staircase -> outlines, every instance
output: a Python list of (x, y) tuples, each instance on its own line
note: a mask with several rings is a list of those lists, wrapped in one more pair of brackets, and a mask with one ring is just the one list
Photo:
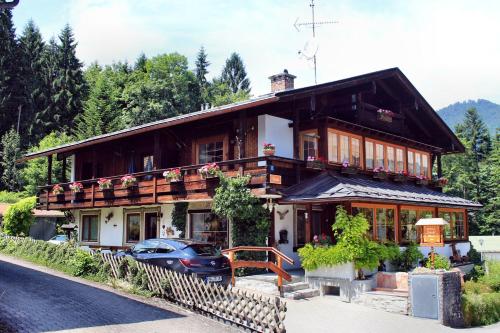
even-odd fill
[(375, 290), (361, 293), (360, 295), (352, 300), (353, 303), (364, 305), (372, 308), (394, 313), (406, 315), (408, 314), (408, 292), (399, 291), (395, 291), (381, 290), (386, 288), (376, 288)]
[(306, 282), (299, 281), (301, 282), (294, 282), (283, 285), (284, 297), (288, 299), (296, 300), (314, 297), (320, 295), (320, 291), (317, 289), (310, 288), (309, 284)]

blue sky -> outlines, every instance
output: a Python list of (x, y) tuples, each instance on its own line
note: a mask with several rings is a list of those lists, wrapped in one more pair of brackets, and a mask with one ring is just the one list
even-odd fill
[[(176, 51), (187, 56), (193, 68), (196, 54), (201, 45), (205, 46), (211, 63), (210, 75), (218, 75), (227, 57), (233, 51), (239, 52), (245, 61), (252, 84), (252, 93), (256, 95), (268, 92), (270, 87), (267, 77), (286, 68), (297, 76), (296, 87), (314, 84), (312, 64), (297, 54), (312, 34), (309, 29), (294, 30), (293, 24), (298, 17), (300, 22), (310, 20), (309, 0), (196, 0), (146, 0), (20, 0), (20, 4), (14, 11), (14, 20), (19, 33), (30, 18), (38, 25), (46, 39), (56, 35), (67, 22), (73, 27), (78, 43), (77, 54), (86, 65), (94, 61), (105, 64), (120, 60), (134, 61), (142, 51), (148, 56)], [(317, 20), (339, 20), (338, 24), (318, 28), (318, 83), (325, 82), (391, 67), (400, 67), (435, 109), (460, 100), (484, 98), (500, 103), (500, 44), (497, 39), (500, 34), (500, 1), (422, 0), (418, 1), (360, 0), (316, 0)]]

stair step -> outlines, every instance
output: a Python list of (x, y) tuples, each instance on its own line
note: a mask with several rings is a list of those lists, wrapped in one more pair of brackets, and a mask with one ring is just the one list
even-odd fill
[(351, 301), (354, 303), (364, 305), (376, 309), (383, 310), (389, 312), (402, 314), (407, 315), (408, 313), (408, 296), (401, 293), (395, 293), (380, 291), (371, 291), (362, 293), (356, 298)]
[(309, 284), (305, 282), (296, 282), (292, 283), (286, 284), (282, 286), (284, 292), (292, 292), (300, 290), (304, 290), (310, 288)]
[(285, 292), (284, 295), (285, 298), (290, 299), (296, 300), (314, 297), (320, 295), (320, 294), (319, 290), (310, 288), (306, 289), (304, 289), (291, 292)]

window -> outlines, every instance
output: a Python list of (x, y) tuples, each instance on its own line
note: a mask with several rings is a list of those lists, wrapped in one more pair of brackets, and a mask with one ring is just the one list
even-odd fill
[(396, 236), (395, 223), (395, 216), (396, 208), (395, 206), (381, 205), (370, 204), (354, 203), (353, 206), (353, 214), (362, 213), (368, 221), (370, 225), (370, 237), (380, 241), (394, 241)]
[(381, 144), (376, 144), (376, 158), (375, 156), (376, 161), (375, 166), (384, 168), (384, 146)]
[(228, 235), (227, 220), (216, 215), (208, 211), (208, 212), (189, 212), (191, 228), (191, 238), (200, 241), (210, 243), (221, 248), (228, 248)]
[(139, 241), (140, 239), (140, 228), (141, 214), (139, 213), (130, 213), (126, 214), (126, 242), (129, 243), (134, 243)]
[(153, 166), (154, 156), (152, 155), (147, 155), (143, 157), (143, 167), (142, 171), (149, 171), (153, 170)]
[(338, 137), (336, 133), (329, 131), (328, 134), (328, 161), (331, 162), (335, 163), (339, 163), (338, 152)]
[(401, 242), (418, 242), (419, 238), (418, 230), (415, 225), (418, 220), (422, 218), (429, 218), (433, 217), (433, 212), (428, 208), (402, 208), (400, 212), (401, 238)]
[(297, 210), (296, 217), (296, 224), (295, 228), (296, 232), (296, 237), (295, 244), (297, 247), (306, 244), (306, 211), (304, 210)]
[(368, 236), (371, 240), (373, 237), (373, 224), (374, 226), (373, 219), (373, 209), (371, 208), (357, 207), (353, 207), (352, 211), (353, 215), (354, 216), (355, 216), (361, 213), (367, 220), (369, 224)]
[(356, 138), (351, 138), (351, 160), (353, 165), (356, 166), (360, 166), (361, 164), (360, 144), (360, 140)]
[(438, 216), (446, 220), (449, 224), (445, 226), (444, 231), (445, 240), (461, 239), (465, 239), (465, 215), (463, 211), (440, 211)]
[(352, 166), (361, 166), (361, 152), (360, 147), (361, 137), (353, 135), (349, 133), (342, 132), (332, 129), (328, 129), (328, 161), (332, 163), (343, 163), (346, 161)]
[(395, 170), (395, 163), (394, 148), (389, 146), (387, 148), (387, 168), (390, 172), (394, 172)]
[(86, 215), (82, 215), (82, 222), (81, 241), (84, 242), (98, 242), (99, 217), (99, 215), (97, 214), (84, 214)]
[(301, 134), (302, 139), (301, 140), (301, 147), (302, 145), (301, 154), (301, 158), (306, 161), (309, 157), (313, 157), (317, 158), (318, 157), (317, 152), (317, 144), (318, 138), (316, 132), (305, 132)]
[(404, 171), (404, 158), (403, 149), (399, 148), (396, 148), (396, 170), (397, 172)]
[(366, 141), (365, 143), (366, 157), (366, 168), (369, 169), (373, 169), (374, 167), (374, 150), (373, 143), (369, 141)]
[(424, 175), (422, 176), (430, 177), (429, 154), (424, 152), (411, 150), (408, 150), (408, 172), (410, 175), (417, 176)]
[(205, 143), (199, 144), (199, 152), (198, 159), (200, 164), (219, 162), (223, 161), (224, 152), (223, 149), (223, 141), (214, 141), (216, 142)]
[(395, 209), (377, 208), (376, 211), (376, 220), (377, 232), (376, 239), (382, 241), (394, 241), (395, 239), (394, 219), (394, 215)]
[(408, 174), (411, 175), (415, 175), (414, 168), (414, 153), (410, 151), (408, 153)]

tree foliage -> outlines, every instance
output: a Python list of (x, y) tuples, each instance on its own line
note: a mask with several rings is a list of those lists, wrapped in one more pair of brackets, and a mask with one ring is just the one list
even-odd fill
[(174, 210), (173, 208), (171, 219), (172, 217), (172, 224), (177, 230), (181, 232), (179, 236), (179, 237), (184, 239), (185, 235), (187, 212), (189, 204), (188, 202), (176, 202), (174, 205)]
[(20, 173), (19, 166), (16, 162), (21, 156), (20, 141), (20, 137), (18, 133), (13, 129), (12, 129), (4, 135), (1, 140), (2, 148), (2, 158), (0, 163), (3, 171), (1, 179), (4, 187), (10, 191), (16, 191), (20, 190), (21, 186), (20, 179)]
[(242, 59), (238, 53), (234, 52), (230, 56), (226, 61), (225, 66), (223, 69), (221, 76), (221, 81), (225, 83), (230, 88), (233, 93), (240, 91), (250, 92), (250, 81), (247, 75), (246, 71), (245, 66)]
[(2, 229), (5, 233), (9, 235), (20, 236), (27, 236), (29, 233), (29, 229), (32, 224), (34, 220), (33, 212), (32, 212), (35, 207), (36, 203), (36, 197), (30, 197), (21, 200), (18, 202), (9, 206), (3, 218), (3, 224)]

